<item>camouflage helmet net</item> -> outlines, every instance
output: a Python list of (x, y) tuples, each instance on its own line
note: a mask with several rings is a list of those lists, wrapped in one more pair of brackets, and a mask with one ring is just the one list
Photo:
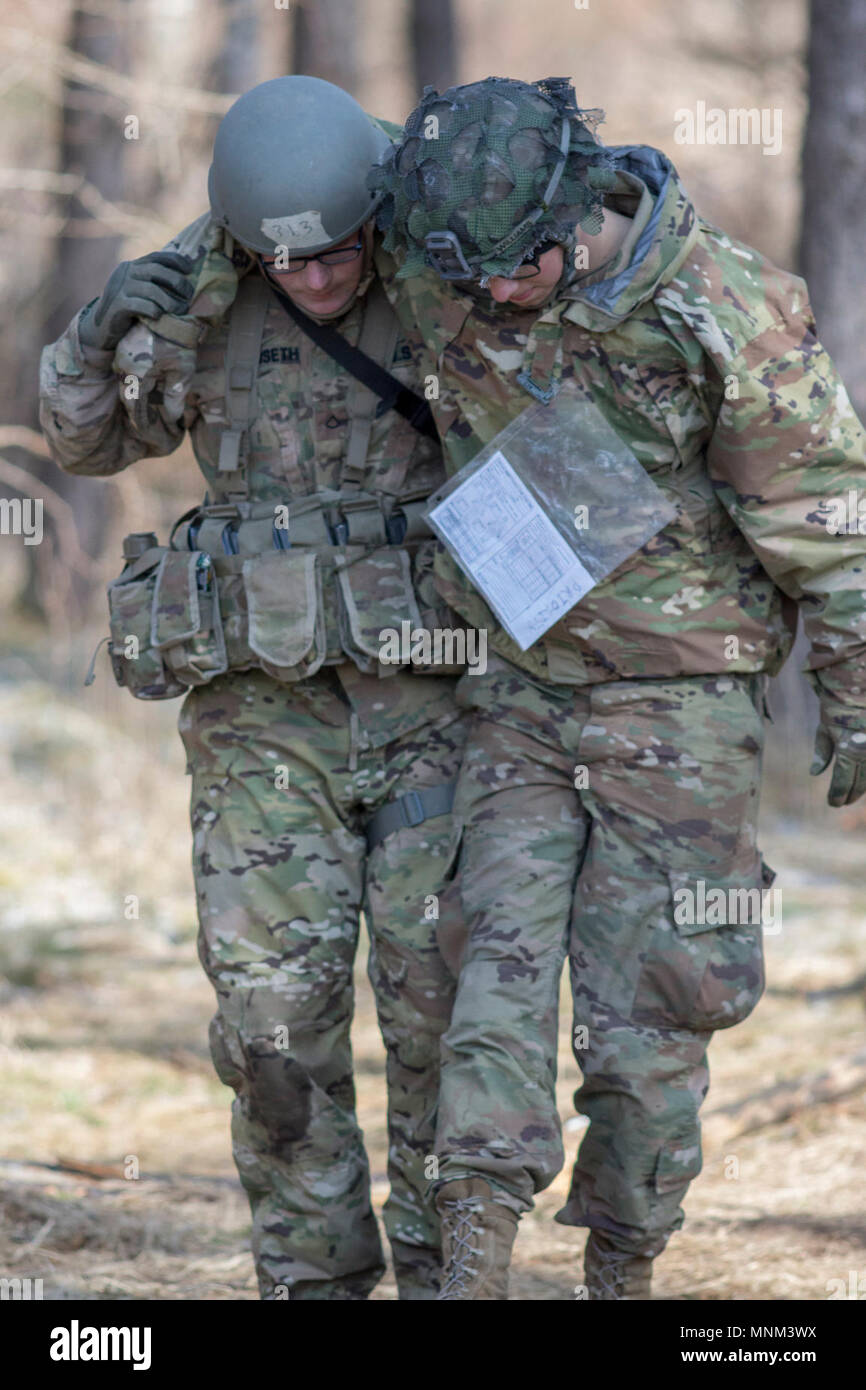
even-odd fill
[(416, 274), (432, 263), (424, 241), (430, 233), (453, 232), (473, 276), (506, 275), (542, 243), (552, 239), (573, 250), (577, 225), (594, 235), (601, 227), (604, 192), (615, 182), (611, 157), (594, 133), (604, 113), (579, 109), (569, 79), (549, 78), (534, 84), (492, 77), (476, 83), (451, 88), (441, 94), (429, 86), (406, 122), (403, 137), (370, 172), (367, 185), (383, 199), (377, 217), (386, 250), (406, 250), (400, 277)]

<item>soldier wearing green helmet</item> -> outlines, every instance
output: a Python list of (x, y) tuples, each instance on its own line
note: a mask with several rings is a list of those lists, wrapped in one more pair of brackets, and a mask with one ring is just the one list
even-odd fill
[(451, 1025), (445, 1033), (436, 1147), (446, 1257), (444, 1300), (503, 1299), (516, 1222), (564, 1161), (554, 1094), (558, 986), (564, 954), (570, 957), (576, 1059), (584, 1077), (575, 1102), (589, 1122), (559, 1222), (588, 1228), (584, 1292), (591, 1299), (649, 1299), (652, 1262), (684, 1219), (680, 1203), (702, 1166), (699, 1109), (708, 1089), (707, 1048), (713, 1033), (749, 1016), (764, 984), (761, 911), (773, 879), (756, 843), (765, 684), (791, 652), (798, 604), (812, 645), (808, 673), (822, 703), (813, 774), (834, 762), (829, 802), (846, 805), (866, 791), (866, 537), (831, 525), (833, 500), (866, 487), (866, 438), (833, 364), (819, 342), (804, 283), (701, 219), (666, 155), (647, 146), (604, 148), (565, 78), (529, 83), (493, 78), (440, 93), (428, 88), (397, 143), (370, 174), (385, 244), (377, 263), (400, 317), (423, 334), (440, 393), (433, 404), (450, 474), (457, 472), (526, 412), (573, 396), (598, 408), (676, 516), (523, 650), (446, 552), (436, 558), (438, 590), (468, 622), (487, 627), (495, 655), (482, 678), (459, 685), (458, 696), (474, 713), (454, 809), (462, 898), (469, 927)]
[(465, 732), (453, 688), (461, 667), (459, 645), (439, 661), (386, 662), (381, 630), (453, 628), (452, 618), (432, 587), (433, 540), (422, 518), (426, 497), (444, 478), (441, 453), (419, 389), (420, 341), (400, 328), (374, 276), (368, 167), (388, 143), (388, 132), (342, 90), (302, 75), (266, 82), (237, 100), (219, 126), (209, 182), (211, 210), (155, 254), (124, 265), (42, 357), (42, 420), (55, 460), (70, 473), (108, 477), (146, 456), (171, 454), (188, 432), (208, 490), (203, 503), (178, 521), (167, 546), (148, 534), (126, 539), (124, 572), (110, 588), (111, 659), (117, 680), (142, 699), (186, 695), (179, 722), (192, 779), (193, 860), (200, 922), (199, 955), (218, 998), (209, 1038), (217, 1074), (233, 1091), (232, 1150), (252, 1211), (254, 1256), (263, 1299), (366, 1299), (385, 1271), (363, 1142), (356, 1118), (350, 1039), (354, 962), (362, 907), (371, 939), (369, 970), (387, 1054), (390, 1195), (384, 1213), (401, 1300), (435, 1299), (441, 1264), (439, 1222), (424, 1170), (433, 1139), (440, 1037), (449, 1015), (454, 984), (437, 947), (437, 916), (447, 908), (451, 800)]

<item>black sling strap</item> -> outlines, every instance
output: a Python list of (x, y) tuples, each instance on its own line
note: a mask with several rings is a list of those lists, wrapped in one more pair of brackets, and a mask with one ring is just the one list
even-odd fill
[(438, 438), (431, 410), (426, 400), (404, 385), (362, 351), (350, 345), (340, 333), (326, 325), (317, 323), (300, 310), (291, 300), (275, 289), (274, 294), (283, 309), (311, 340), (347, 371), (383, 400), (386, 409), (394, 409), (420, 433), (434, 439)]

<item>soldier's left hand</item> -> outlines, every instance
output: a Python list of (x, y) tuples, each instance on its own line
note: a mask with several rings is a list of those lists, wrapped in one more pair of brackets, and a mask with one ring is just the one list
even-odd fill
[(851, 804), (866, 792), (866, 733), (828, 725), (822, 721), (817, 730), (813, 762), (809, 773), (814, 776), (823, 772), (834, 758), (832, 777), (827, 799), (831, 806), (838, 807)]

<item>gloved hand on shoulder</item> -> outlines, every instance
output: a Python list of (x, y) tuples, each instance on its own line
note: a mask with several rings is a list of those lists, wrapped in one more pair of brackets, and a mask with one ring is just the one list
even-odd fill
[(79, 320), (79, 337), (84, 345), (101, 350), (114, 349), (137, 318), (157, 318), (161, 313), (183, 314), (193, 296), (194, 286), (184, 276), (194, 265), (190, 258), (177, 252), (159, 251), (132, 261), (122, 262), (112, 273), (100, 298), (89, 305)]

